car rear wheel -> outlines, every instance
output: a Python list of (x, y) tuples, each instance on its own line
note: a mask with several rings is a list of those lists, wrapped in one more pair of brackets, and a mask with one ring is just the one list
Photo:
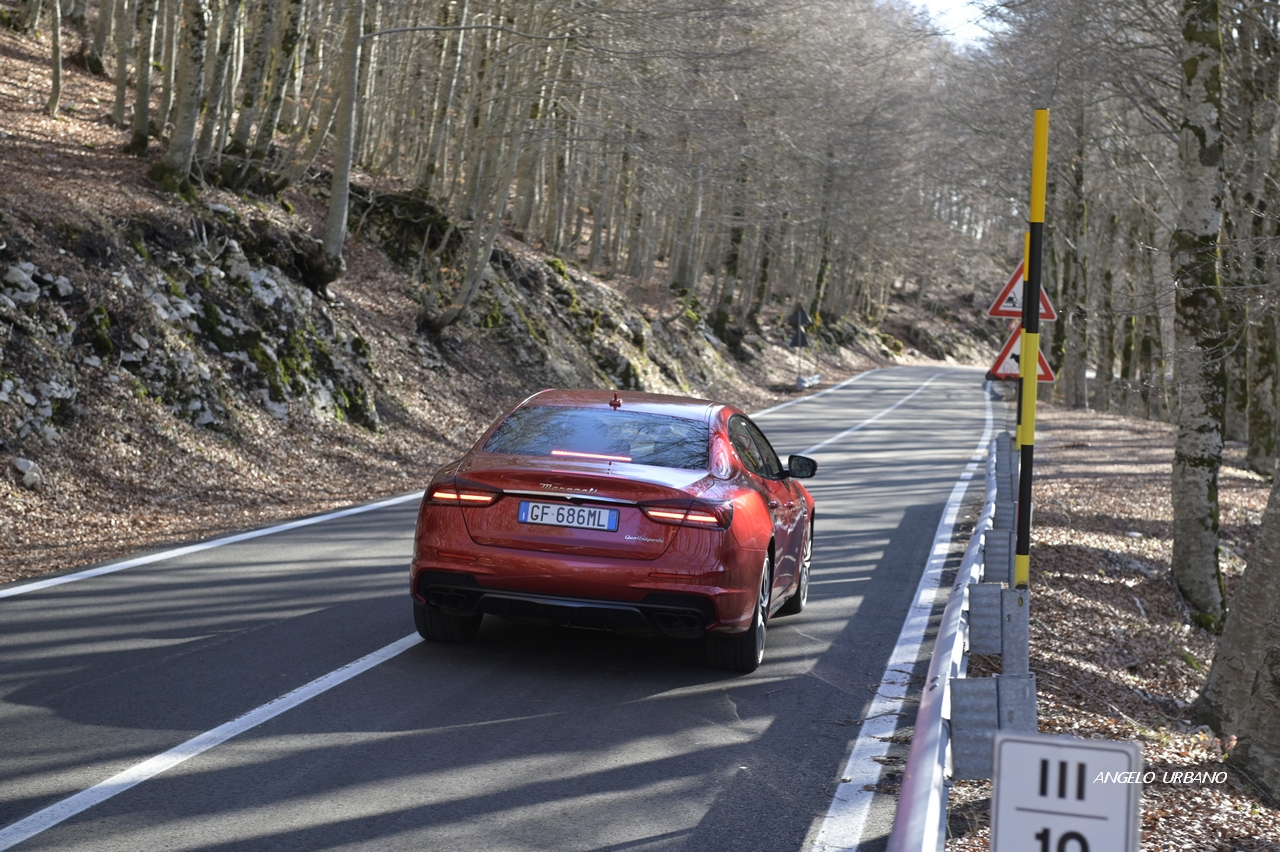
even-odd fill
[(756, 670), (762, 662), (764, 649), (771, 585), (771, 563), (766, 555), (762, 573), (761, 583), (750, 627), (743, 633), (730, 636), (708, 635), (705, 639), (706, 662), (712, 667), (748, 673)]
[(484, 614), (469, 616), (450, 615), (428, 606), (414, 603), (414, 618), (418, 633), (428, 641), (456, 643), (465, 643), (473, 641), (476, 637)]
[(806, 607), (810, 580), (810, 573), (812, 558), (812, 528), (807, 526), (801, 560), (798, 584), (794, 594), (778, 609), (778, 614), (791, 615), (800, 613)]

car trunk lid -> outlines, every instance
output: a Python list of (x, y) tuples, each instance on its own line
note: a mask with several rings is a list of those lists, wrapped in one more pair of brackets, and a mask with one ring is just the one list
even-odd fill
[(503, 493), (491, 506), (464, 506), (463, 514), (469, 535), (477, 544), (540, 551), (631, 559), (656, 559), (667, 549), (680, 527), (653, 521), (640, 508), (640, 504), (690, 501), (710, 484), (707, 471), (689, 471), (622, 463), (614, 464), (556, 459), (555, 469), (548, 469), (545, 459), (482, 453), (456, 473), (460, 488), (468, 482)]

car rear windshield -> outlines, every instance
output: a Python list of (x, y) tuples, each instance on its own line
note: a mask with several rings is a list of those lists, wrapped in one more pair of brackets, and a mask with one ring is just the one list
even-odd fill
[(554, 406), (533, 406), (518, 409), (499, 425), (483, 446), (485, 452), (521, 455), (548, 456), (606, 461), (624, 461), (638, 464), (696, 470), (708, 469), (709, 462), (709, 430), (706, 422), (657, 414)]

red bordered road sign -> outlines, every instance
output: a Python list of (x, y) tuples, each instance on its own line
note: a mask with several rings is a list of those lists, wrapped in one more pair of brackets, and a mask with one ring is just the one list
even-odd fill
[[(1021, 262), (1007, 283), (1000, 292), (988, 312), (989, 316), (1022, 319), (1022, 303), (1024, 264)], [(1057, 313), (1042, 288), (1040, 295), (1040, 319), (1044, 321), (1053, 321), (1057, 319)]]
[[(1021, 349), (1022, 327), (1017, 327), (1012, 333), (1002, 348), (994, 363), (993, 367), (989, 370), (986, 377), (990, 380), (1012, 380), (1020, 377), (1019, 362)], [(1042, 353), (1038, 351), (1038, 381), (1045, 382), (1052, 382), (1056, 380), (1056, 376), (1050, 367)]]

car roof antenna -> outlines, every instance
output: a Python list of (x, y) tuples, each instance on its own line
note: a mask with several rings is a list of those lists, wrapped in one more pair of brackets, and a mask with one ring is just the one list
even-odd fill
[(612, 400), (609, 401), (609, 405), (616, 411), (622, 406), (622, 401), (618, 395), (616, 391), (613, 396)]

